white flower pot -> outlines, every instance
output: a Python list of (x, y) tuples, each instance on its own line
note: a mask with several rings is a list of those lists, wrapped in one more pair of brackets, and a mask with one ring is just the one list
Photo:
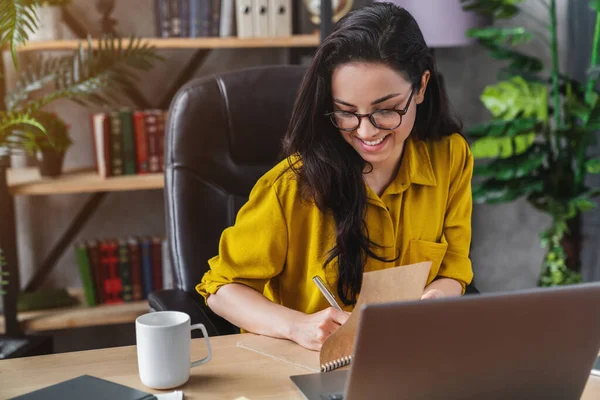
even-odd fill
[(29, 40), (33, 41), (48, 40), (59, 40), (63, 38), (62, 23), (62, 9), (58, 6), (44, 6), (36, 8), (39, 19), (39, 25), (37, 30), (30, 34)]

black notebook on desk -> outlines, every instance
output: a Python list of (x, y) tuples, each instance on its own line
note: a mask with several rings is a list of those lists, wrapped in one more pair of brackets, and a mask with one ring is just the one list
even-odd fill
[(88, 375), (85, 375), (72, 379), (50, 386), (38, 390), (27, 394), (12, 398), (11, 400), (116, 400), (156, 400), (156, 396), (132, 388)]

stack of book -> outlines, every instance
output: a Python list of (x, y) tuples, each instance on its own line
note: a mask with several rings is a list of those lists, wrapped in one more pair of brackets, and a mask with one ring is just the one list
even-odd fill
[(245, 37), (279, 37), (292, 35), (292, 0), (155, 0), (156, 18), (156, 31), (158, 37), (228, 37), (232, 36)]
[(76, 243), (74, 247), (76, 258), (83, 287), (85, 300), (88, 306), (92, 306), (100, 304), (117, 304), (145, 299), (151, 291), (172, 288), (173, 282), (170, 259), (166, 239), (158, 237), (132, 237), (127, 239), (110, 239), (94, 240)]
[(91, 124), (97, 170), (98, 174), (102, 177), (156, 173), (164, 172), (164, 135), (167, 112), (163, 110), (133, 110), (129, 108), (123, 108), (115, 111), (95, 113), (91, 115)]

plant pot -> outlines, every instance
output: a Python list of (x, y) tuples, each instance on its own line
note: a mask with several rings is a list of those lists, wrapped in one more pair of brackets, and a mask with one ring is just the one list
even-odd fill
[(58, 40), (63, 39), (62, 22), (62, 10), (60, 6), (41, 6), (43, 7), (38, 7), (37, 12), (39, 19), (39, 26), (29, 37), (29, 41), (54, 40)]
[(38, 153), (37, 158), (39, 171), (41, 176), (46, 177), (55, 177), (61, 175), (62, 172), (65, 153), (64, 152), (60, 153), (55, 151), (49, 150), (43, 150)]

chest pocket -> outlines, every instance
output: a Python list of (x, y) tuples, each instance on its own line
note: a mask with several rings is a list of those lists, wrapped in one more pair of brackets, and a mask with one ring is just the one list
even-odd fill
[(409, 242), (408, 264), (412, 264), (427, 261), (431, 261), (432, 263), (430, 272), (428, 277), (427, 284), (431, 283), (437, 275), (448, 246), (446, 243), (440, 243), (414, 239)]

